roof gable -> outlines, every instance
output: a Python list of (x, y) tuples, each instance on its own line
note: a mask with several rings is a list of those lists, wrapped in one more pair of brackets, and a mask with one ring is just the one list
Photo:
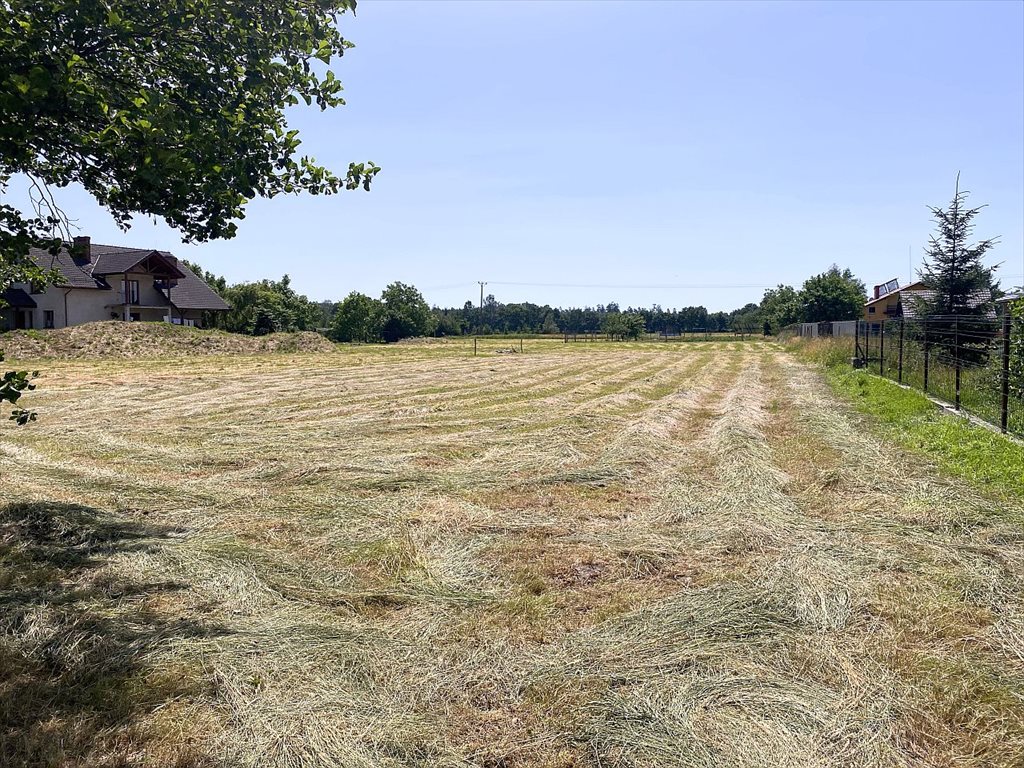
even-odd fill
[(57, 271), (62, 279), (55, 284), (63, 287), (110, 290), (110, 286), (103, 275), (122, 273), (135, 267), (149, 259), (159, 263), (162, 269), (158, 276), (173, 280), (170, 295), (171, 303), (178, 309), (215, 310), (226, 310), (231, 307), (199, 277), (186, 268), (169, 252), (156, 250), (94, 244), (89, 248), (90, 258), (70, 253), (66, 247), (55, 256), (42, 249), (30, 249), (30, 255), (40, 269)]
[(164, 277), (181, 278), (185, 276), (178, 267), (176, 259), (168, 253), (154, 250), (128, 249), (124, 249), (114, 252), (93, 254), (91, 274), (97, 276), (133, 271), (142, 264), (147, 267), (144, 271)]

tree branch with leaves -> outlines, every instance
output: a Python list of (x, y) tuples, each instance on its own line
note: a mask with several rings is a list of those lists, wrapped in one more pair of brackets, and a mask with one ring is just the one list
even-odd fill
[(14, 282), (42, 279), (45, 275), (29, 256), (29, 247), (59, 249), (67, 238), (67, 219), (53, 201), (50, 189), (76, 184), (88, 191), (125, 230), (136, 214), (161, 217), (188, 242), (232, 237), (251, 199), (292, 193), (333, 194), (342, 190), (368, 189), (380, 169), (372, 162), (351, 163), (341, 177), (300, 152), (300, 137), (286, 122), (286, 109), (304, 103), (324, 110), (343, 105), (342, 85), (329, 66), (353, 47), (336, 26), (341, 14), (355, 11), (355, 0), (84, 0), (6, 0), (0, 3), (0, 192), (5, 194), (13, 177), (28, 177), (35, 192), (30, 214), (5, 200), (0, 203), (0, 291)]

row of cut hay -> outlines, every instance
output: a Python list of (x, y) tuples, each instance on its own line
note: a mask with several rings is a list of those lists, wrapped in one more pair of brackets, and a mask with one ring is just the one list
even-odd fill
[(819, 458), (816, 473), (828, 479), (805, 481), (800, 500), (808, 509), (827, 515), (822, 525), (833, 531), (832, 539), (850, 541), (868, 578), (858, 591), (855, 616), (843, 638), (843, 649), (853, 665), (883, 669), (891, 682), (894, 730), (902, 744), (913, 744), (932, 765), (1011, 766), (1024, 761), (1024, 704), (1015, 692), (1024, 687), (1024, 668), (1021, 664), (1019, 618), (1024, 599), (1024, 539), (1019, 535), (1024, 513), (1020, 504), (984, 498), (959, 481), (943, 477), (936, 469), (881, 442), (861, 421), (835, 409), (834, 402), (822, 395), (820, 378), (789, 358), (781, 358), (777, 370), (785, 387), (788, 417), (799, 433), (778, 447), (792, 466), (832, 453), (827, 472)]
[[(172, 523), (175, 535), (145, 539), (93, 571), (102, 583), (181, 584), (171, 593), (131, 599), (173, 615), (154, 648), (124, 647), (114, 657), (152, 669), (193, 669), (201, 684), (150, 716), (162, 727), (200, 721), (204, 753), (236, 765), (861, 766), (913, 765), (894, 730), (901, 691), (888, 668), (859, 641), (898, 649), (891, 625), (876, 614), (875, 575), (883, 566), (896, 593), (907, 566), (931, 585), (955, 565), (956, 588), (1000, 614), (994, 626), (976, 634), (1003, 654), (1021, 646), (1018, 604), (985, 545), (1007, 554), (1010, 531), (960, 547), (941, 525), (925, 533), (907, 516), (884, 528), (860, 516), (877, 495), (819, 454), (809, 458), (821, 482), (809, 490), (795, 483), (777, 432), (797, 411), (783, 357), (767, 346), (739, 345), (734, 355), (710, 358), (689, 344), (685, 353), (651, 355), (658, 365), (631, 371), (626, 347), (597, 350), (588, 364), (604, 372), (588, 379), (579, 354), (494, 360), (389, 357), (332, 368), (310, 357), (297, 375), (276, 361), (247, 365), (197, 363), (210, 387), (209, 408), (190, 399), (188, 379), (165, 368), (88, 387), (89, 411), (69, 403), (62, 419), (14, 436), (3, 462), (5, 492), (85, 500), (131, 519)], [(846, 418), (827, 402), (798, 427), (843, 438)], [(903, 469), (921, 507), (938, 503), (914, 467)], [(95, 638), (65, 633), (50, 644), (64, 655)], [(123, 420), (136, 397), (148, 407)], [(114, 461), (123, 478), (98, 471)], [(942, 491), (952, 503), (965, 496), (955, 488)], [(168, 486), (178, 474), (183, 492)]]
[(6, 358), (17, 360), (123, 358), (168, 358), (199, 355), (249, 355), (263, 353), (324, 353), (333, 351), (336, 346), (323, 336), (312, 332), (278, 333), (255, 337), (212, 330), (205, 330), (163, 323), (104, 321), (58, 329), (9, 331), (0, 335), (0, 349)]
[(696, 481), (704, 486), (696, 504), (675, 518), (680, 549), (705, 567), (718, 569), (718, 581), (683, 592), (567, 640), (564, 650), (580, 678), (608, 681), (610, 692), (591, 702), (581, 734), (606, 764), (627, 766), (798, 765), (895, 765), (888, 739), (887, 698), (880, 698), (879, 682), (862, 675), (839, 683), (805, 677), (792, 655), (810, 637), (833, 648), (827, 634), (844, 626), (851, 612), (850, 589), (856, 585), (846, 545), (828, 551), (826, 533), (816, 529), (784, 491), (787, 479), (777, 467), (764, 435), (770, 424), (764, 359), (752, 358), (716, 409), (717, 416), (699, 442), (713, 464)]

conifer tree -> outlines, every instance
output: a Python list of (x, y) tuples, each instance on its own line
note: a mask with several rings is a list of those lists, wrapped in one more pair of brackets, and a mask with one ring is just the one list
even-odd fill
[(988, 337), (995, 331), (990, 320), (994, 308), (993, 290), (998, 287), (994, 274), (996, 267), (986, 267), (982, 259), (996, 244), (996, 238), (970, 243), (975, 227), (974, 220), (984, 206), (969, 208), (966, 203), (969, 192), (960, 190), (958, 173), (954, 197), (947, 208), (929, 207), (936, 224), (936, 232), (930, 238), (925, 261), (919, 273), (926, 291), (909, 299), (915, 303), (916, 314), (926, 322), (929, 342), (951, 361), (982, 364), (987, 360)]

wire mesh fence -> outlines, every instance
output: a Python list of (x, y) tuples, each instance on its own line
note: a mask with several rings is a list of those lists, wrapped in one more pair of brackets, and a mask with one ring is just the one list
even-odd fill
[(924, 319), (899, 318), (877, 322), (858, 321), (854, 345), (854, 357), (871, 372), (925, 392), (1012, 434), (1024, 436), (1024, 322), (1014, 319), (1007, 313), (1003, 317), (935, 316)]

